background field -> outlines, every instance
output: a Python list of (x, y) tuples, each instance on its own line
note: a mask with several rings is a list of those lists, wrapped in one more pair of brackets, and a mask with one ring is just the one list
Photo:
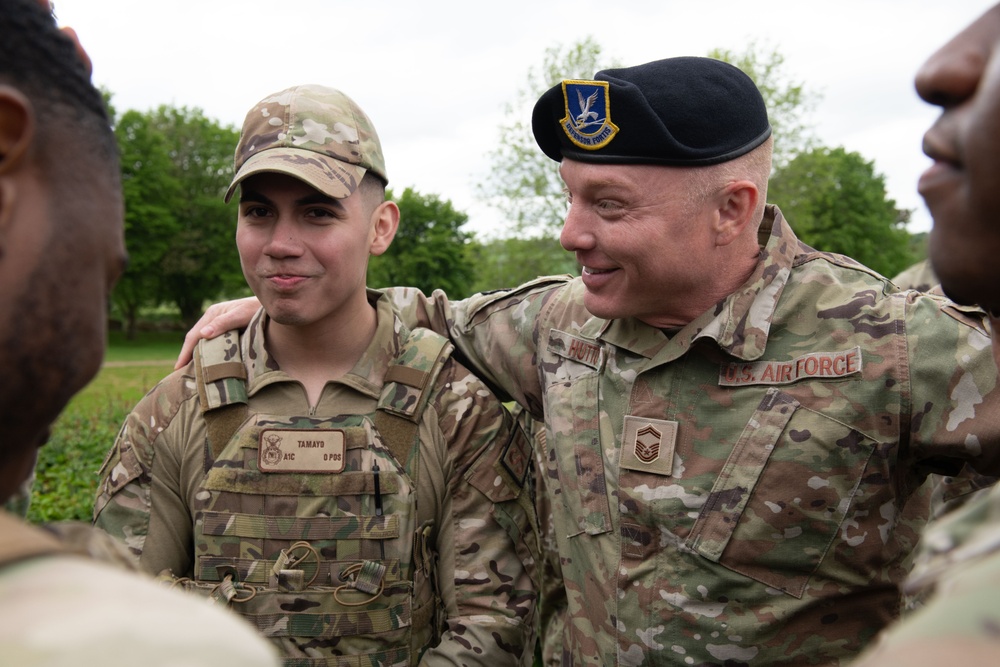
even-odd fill
[(89, 521), (97, 482), (97, 471), (111, 446), (126, 415), (148, 390), (171, 371), (184, 335), (178, 332), (140, 332), (135, 340), (127, 341), (117, 332), (111, 332), (104, 366), (92, 382), (74, 398), (54, 425), (49, 441), (40, 451), (27, 517), (33, 522), (75, 519)]

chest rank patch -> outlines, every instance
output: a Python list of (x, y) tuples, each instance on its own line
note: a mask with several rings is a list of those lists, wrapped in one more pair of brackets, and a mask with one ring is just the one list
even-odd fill
[(749, 363), (726, 363), (720, 368), (719, 385), (732, 387), (750, 385), (781, 385), (794, 383), (801, 380), (823, 378), (838, 379), (862, 373), (862, 357), (860, 347), (856, 347), (849, 350), (836, 352), (820, 352), (804, 355), (788, 361), (761, 361)]
[(346, 440), (343, 430), (321, 430), (305, 429), (301, 430), (267, 429), (260, 433), (258, 465), (260, 471), (266, 473), (338, 473), (344, 471), (345, 463)]
[(672, 473), (672, 469), (677, 429), (677, 422), (627, 415), (624, 422), (622, 455), (620, 467), (625, 469), (668, 476)]
[(563, 80), (562, 86), (566, 115), (559, 123), (572, 143), (586, 150), (597, 150), (607, 145), (619, 131), (618, 127), (611, 122), (609, 92), (609, 83), (604, 81)]

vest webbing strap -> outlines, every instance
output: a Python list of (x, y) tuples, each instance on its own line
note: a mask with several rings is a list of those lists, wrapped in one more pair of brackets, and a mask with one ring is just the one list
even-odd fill
[[(380, 409), (375, 412), (373, 420), (376, 429), (382, 436), (388, 448), (397, 462), (405, 467), (413, 444), (415, 440), (417, 425), (414, 421)], [(398, 382), (419, 389), (424, 387), (428, 376), (426, 372), (393, 363), (387, 370), (385, 377), (385, 383)]]
[[(418, 390), (414, 408), (405, 417), (392, 409), (390, 398), (387, 404), (385, 391), (373, 418), (374, 424), (396, 461), (406, 470), (409, 457), (417, 443), (417, 430), (423, 411), (430, 398), (427, 391), (433, 384), (452, 348), (445, 338), (428, 331), (410, 332), (395, 361), (387, 370), (384, 380), (386, 385), (399, 384)], [(235, 378), (245, 383), (247, 376), (242, 360), (212, 363), (205, 363), (203, 347), (228, 345), (220, 338), (201, 340), (193, 353), (197, 388), (207, 429), (205, 460), (205, 471), (209, 469), (229, 441), (248, 417), (248, 405), (243, 401), (224, 402), (216, 407), (209, 408), (208, 384)], [(425, 360), (432, 360), (429, 370), (419, 370), (402, 361), (409, 358), (419, 344)], [(416, 469), (409, 472), (415, 477)]]
[(242, 362), (226, 362), (212, 365), (206, 368), (199, 365), (197, 369), (204, 373), (205, 382), (214, 382), (221, 379), (230, 378), (237, 378), (246, 380), (247, 376), (245, 367)]
[[(207, 411), (206, 406), (210, 405), (208, 395), (208, 384), (233, 377), (245, 381), (248, 375), (242, 361), (236, 361), (205, 365), (203, 361), (203, 345), (213, 345), (211, 341), (202, 340), (196, 347), (194, 353), (194, 365), (196, 377), (196, 383), (206, 425), (205, 472), (209, 469), (233, 435), (248, 416), (248, 405), (244, 402), (229, 403)], [(221, 342), (222, 336), (213, 340)]]
[(206, 462), (206, 471), (221, 453), (227, 443), (245, 420), (248, 414), (247, 404), (237, 403), (215, 409), (205, 414), (206, 420), (208, 452), (211, 457), (210, 462)]
[(419, 370), (398, 364), (393, 364), (386, 371), (384, 382), (398, 382), (420, 390), (424, 387), (429, 376), (428, 372)]
[[(410, 331), (394, 361), (386, 370), (381, 398), (373, 419), (373, 423), (392, 455), (403, 468), (408, 470), (415, 482), (417, 478), (416, 466), (408, 465), (414, 449), (419, 446), (417, 431), (424, 410), (430, 400), (435, 381), (452, 350), (451, 344), (442, 336), (427, 330)], [(412, 389), (416, 393), (395, 391), (402, 386)], [(412, 363), (419, 363), (420, 367), (414, 367)]]

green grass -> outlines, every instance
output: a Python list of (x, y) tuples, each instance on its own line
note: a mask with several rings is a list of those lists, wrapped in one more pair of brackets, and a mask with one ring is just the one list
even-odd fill
[(53, 426), (50, 441), (40, 450), (27, 517), (32, 522), (67, 520), (90, 520), (100, 464), (113, 444), (118, 431), (127, 414), (149, 389), (170, 372), (184, 334), (173, 332), (144, 332), (134, 341), (126, 341), (116, 332), (112, 332), (103, 368), (91, 383), (75, 396)]
[(118, 331), (111, 331), (109, 335), (109, 343), (104, 361), (109, 362), (148, 360), (175, 360), (185, 337), (183, 332), (165, 331), (140, 332), (135, 340), (126, 340), (123, 333)]

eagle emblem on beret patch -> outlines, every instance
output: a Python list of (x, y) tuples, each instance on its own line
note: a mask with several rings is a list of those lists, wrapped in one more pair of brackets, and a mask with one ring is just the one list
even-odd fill
[(611, 122), (609, 94), (609, 83), (604, 81), (563, 80), (562, 85), (566, 116), (559, 123), (572, 143), (586, 150), (597, 150), (607, 145), (617, 133), (619, 128)]

